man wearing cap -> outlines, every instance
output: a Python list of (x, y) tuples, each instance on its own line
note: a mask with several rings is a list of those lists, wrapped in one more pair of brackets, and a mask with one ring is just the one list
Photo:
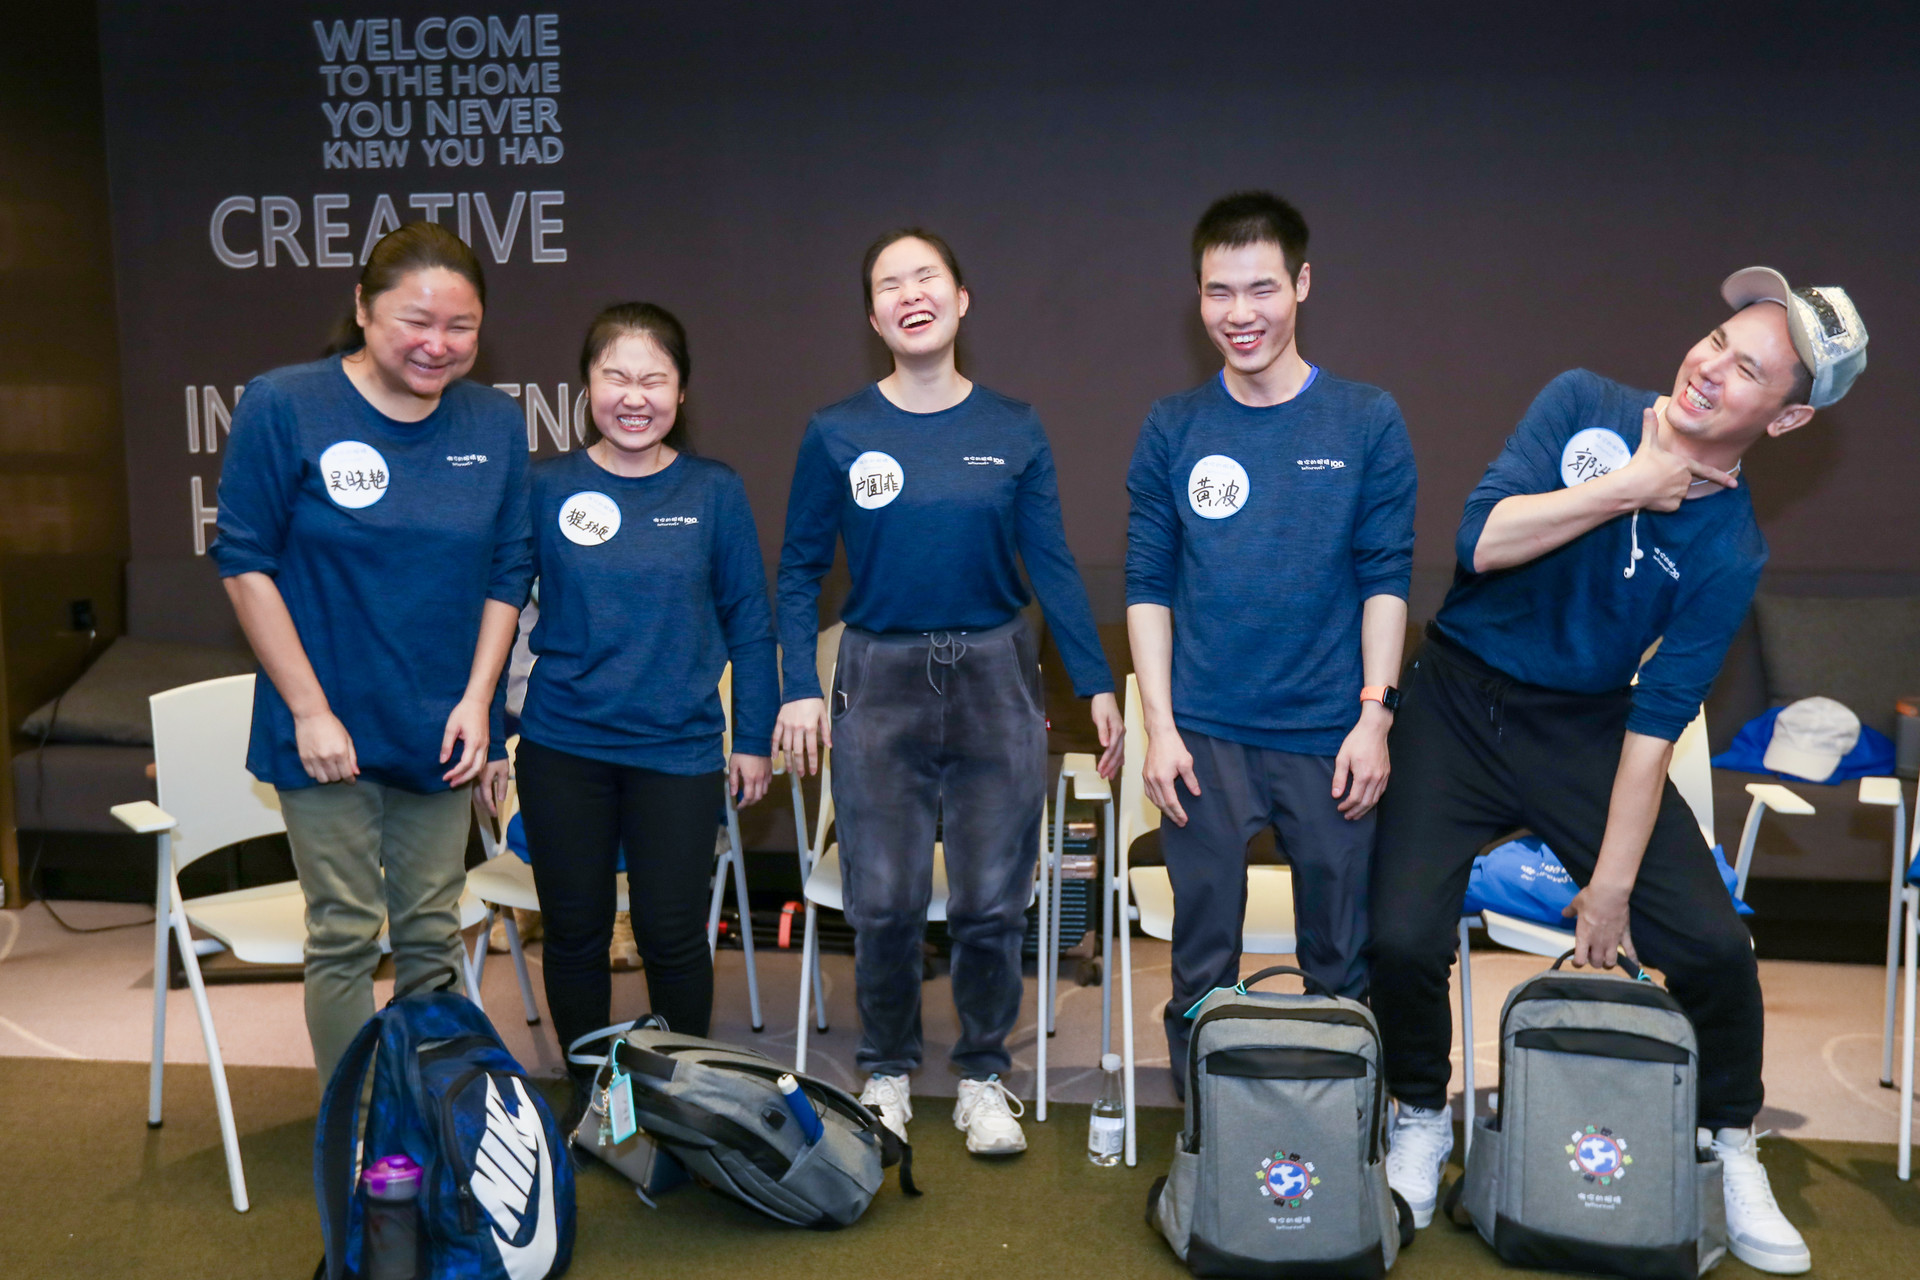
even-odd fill
[(1451, 1031), (1448, 981), (1461, 905), (1476, 852), (1517, 826), (1541, 836), (1582, 888), (1566, 913), (1575, 918), (1574, 964), (1612, 965), (1620, 948), (1662, 971), (1700, 1038), (1700, 1137), (1723, 1162), (1730, 1249), (1758, 1269), (1792, 1275), (1811, 1266), (1806, 1243), (1776, 1207), (1750, 1126), (1762, 1103), (1762, 1000), (1752, 948), (1693, 816), (1666, 776), (1674, 742), (1693, 719), (1749, 606), (1767, 552), (1739, 474), (1748, 447), (1797, 428), (1844, 395), (1865, 363), (1866, 331), (1845, 292), (1834, 288), (1791, 290), (1777, 271), (1753, 267), (1728, 278), (1721, 293), (1734, 312), (1686, 354), (1668, 395), (1634, 389), (1583, 370), (1559, 375), (1540, 394), (1468, 500), (1458, 534), (1456, 579), (1429, 633), (1389, 737), (1396, 773), (1383, 801), (1372, 883), (1372, 1002), (1385, 1039), (1387, 1083), (1397, 1102), (1388, 1178), (1426, 1226), (1453, 1137), (1446, 1109)]

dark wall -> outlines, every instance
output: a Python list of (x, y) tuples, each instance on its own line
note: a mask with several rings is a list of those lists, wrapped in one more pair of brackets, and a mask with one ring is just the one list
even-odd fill
[[(1314, 228), (1302, 352), (1340, 374), (1385, 385), (1403, 404), (1421, 466), (1418, 563), (1438, 579), (1464, 496), (1541, 383), (1575, 364), (1664, 391), (1685, 349), (1723, 316), (1716, 285), (1732, 269), (1764, 261), (1801, 282), (1847, 286), (1873, 332), (1873, 365), (1851, 398), (1797, 436), (1759, 448), (1746, 471), (1780, 568), (1891, 571), (1920, 567), (1920, 516), (1907, 494), (1920, 463), (1916, 248), (1910, 225), (1920, 132), (1915, 33), (1850, 7), (1585, 5), (1574, 19), (1541, 5), (1255, 6), (1228, 22), (1217, 7), (972, 6), (936, 21), (903, 21), (899, 6), (564, 4), (566, 158), (545, 181), (566, 186), (566, 265), (497, 271), (482, 370), (492, 381), (572, 381), (577, 335), (598, 303), (635, 295), (666, 303), (688, 322), (697, 372), (689, 402), (699, 446), (744, 472), (769, 557), (776, 555), (792, 458), (809, 412), (885, 369), (858, 301), (858, 255), (879, 228), (923, 221), (956, 244), (973, 291), (962, 356), (970, 375), (1037, 404), (1053, 438), (1070, 539), (1106, 616), (1118, 614), (1129, 452), (1147, 405), (1218, 367), (1197, 326), (1185, 236), (1208, 199), (1241, 186), (1273, 187), (1302, 206)], [(149, 131), (154, 152), (116, 156), (129, 218), (148, 220), (122, 240), (123, 323), (151, 326), (189, 291), (209, 318), (184, 357), (130, 358), (127, 375), (153, 407), (128, 415), (135, 540), (184, 555), (184, 466), (177, 409), (180, 382), (230, 386), (266, 366), (308, 357), (349, 294), (352, 271), (234, 272), (206, 265), (205, 214), (228, 191), (419, 191), (461, 184), (429, 175), (317, 175), (311, 16), (365, 16), (337, 5), (207, 7), (196, 52), (108, 92), (127, 129)], [(134, 66), (152, 32), (108, 7), (109, 68)], [(187, 172), (168, 169), (163, 145), (217, 125), (221, 142)], [(135, 282), (129, 263), (175, 252)]]

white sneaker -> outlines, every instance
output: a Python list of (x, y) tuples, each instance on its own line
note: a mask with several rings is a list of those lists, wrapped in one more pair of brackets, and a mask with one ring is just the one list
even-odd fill
[(1396, 1101), (1386, 1163), (1389, 1184), (1410, 1206), (1415, 1228), (1426, 1228), (1430, 1223), (1435, 1209), (1442, 1172), (1453, 1148), (1454, 1140), (1450, 1112), (1446, 1109), (1425, 1109)]
[(1016, 1116), (1024, 1115), (1024, 1106), (994, 1075), (985, 1080), (961, 1079), (958, 1086), (958, 1095), (953, 1114), (954, 1126), (967, 1134), (967, 1150), (974, 1154), (1007, 1155), (1025, 1151), (1027, 1144)]
[[(1725, 1213), (1729, 1247), (1733, 1255), (1757, 1270), (1778, 1274), (1801, 1274), (1811, 1269), (1810, 1252), (1801, 1234), (1783, 1215), (1771, 1190), (1769, 1177), (1757, 1158), (1758, 1135), (1750, 1129), (1720, 1129), (1711, 1135), (1711, 1150), (1723, 1165)], [(1697, 1135), (1704, 1146), (1709, 1136), (1703, 1128)]]
[(907, 1141), (906, 1125), (912, 1118), (909, 1077), (904, 1074), (894, 1076), (870, 1075), (858, 1101), (876, 1115), (903, 1143)]

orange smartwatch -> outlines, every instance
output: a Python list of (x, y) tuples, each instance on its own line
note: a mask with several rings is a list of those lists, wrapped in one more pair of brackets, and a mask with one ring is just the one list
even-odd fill
[(1380, 703), (1384, 709), (1391, 713), (1396, 712), (1400, 704), (1401, 694), (1396, 687), (1389, 685), (1365, 686), (1360, 693), (1359, 700), (1363, 702), (1372, 701)]

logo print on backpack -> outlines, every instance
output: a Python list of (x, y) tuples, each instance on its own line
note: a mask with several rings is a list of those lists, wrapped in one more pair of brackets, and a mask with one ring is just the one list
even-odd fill
[(1611, 1129), (1589, 1125), (1583, 1131), (1573, 1133), (1564, 1149), (1569, 1157), (1570, 1170), (1580, 1175), (1585, 1182), (1610, 1185), (1624, 1177), (1626, 1166), (1633, 1164), (1626, 1141), (1616, 1136)]
[(1297, 1208), (1314, 1194), (1313, 1189), (1321, 1181), (1314, 1173), (1315, 1166), (1312, 1162), (1303, 1160), (1299, 1154), (1276, 1151), (1272, 1156), (1262, 1161), (1256, 1176), (1260, 1184), (1260, 1194), (1287, 1208)]
[[(554, 1264), (558, 1246), (552, 1164), (542, 1120), (520, 1080), (510, 1078), (517, 1106), (514, 1114), (507, 1111), (493, 1075), (486, 1076), (486, 1127), (473, 1157), (470, 1190), (492, 1220), (494, 1238), (505, 1270), (511, 1280), (542, 1280)], [(535, 1219), (533, 1236), (523, 1246), (512, 1243), (524, 1226), (530, 1211)], [(537, 1181), (538, 1202), (528, 1206)]]

